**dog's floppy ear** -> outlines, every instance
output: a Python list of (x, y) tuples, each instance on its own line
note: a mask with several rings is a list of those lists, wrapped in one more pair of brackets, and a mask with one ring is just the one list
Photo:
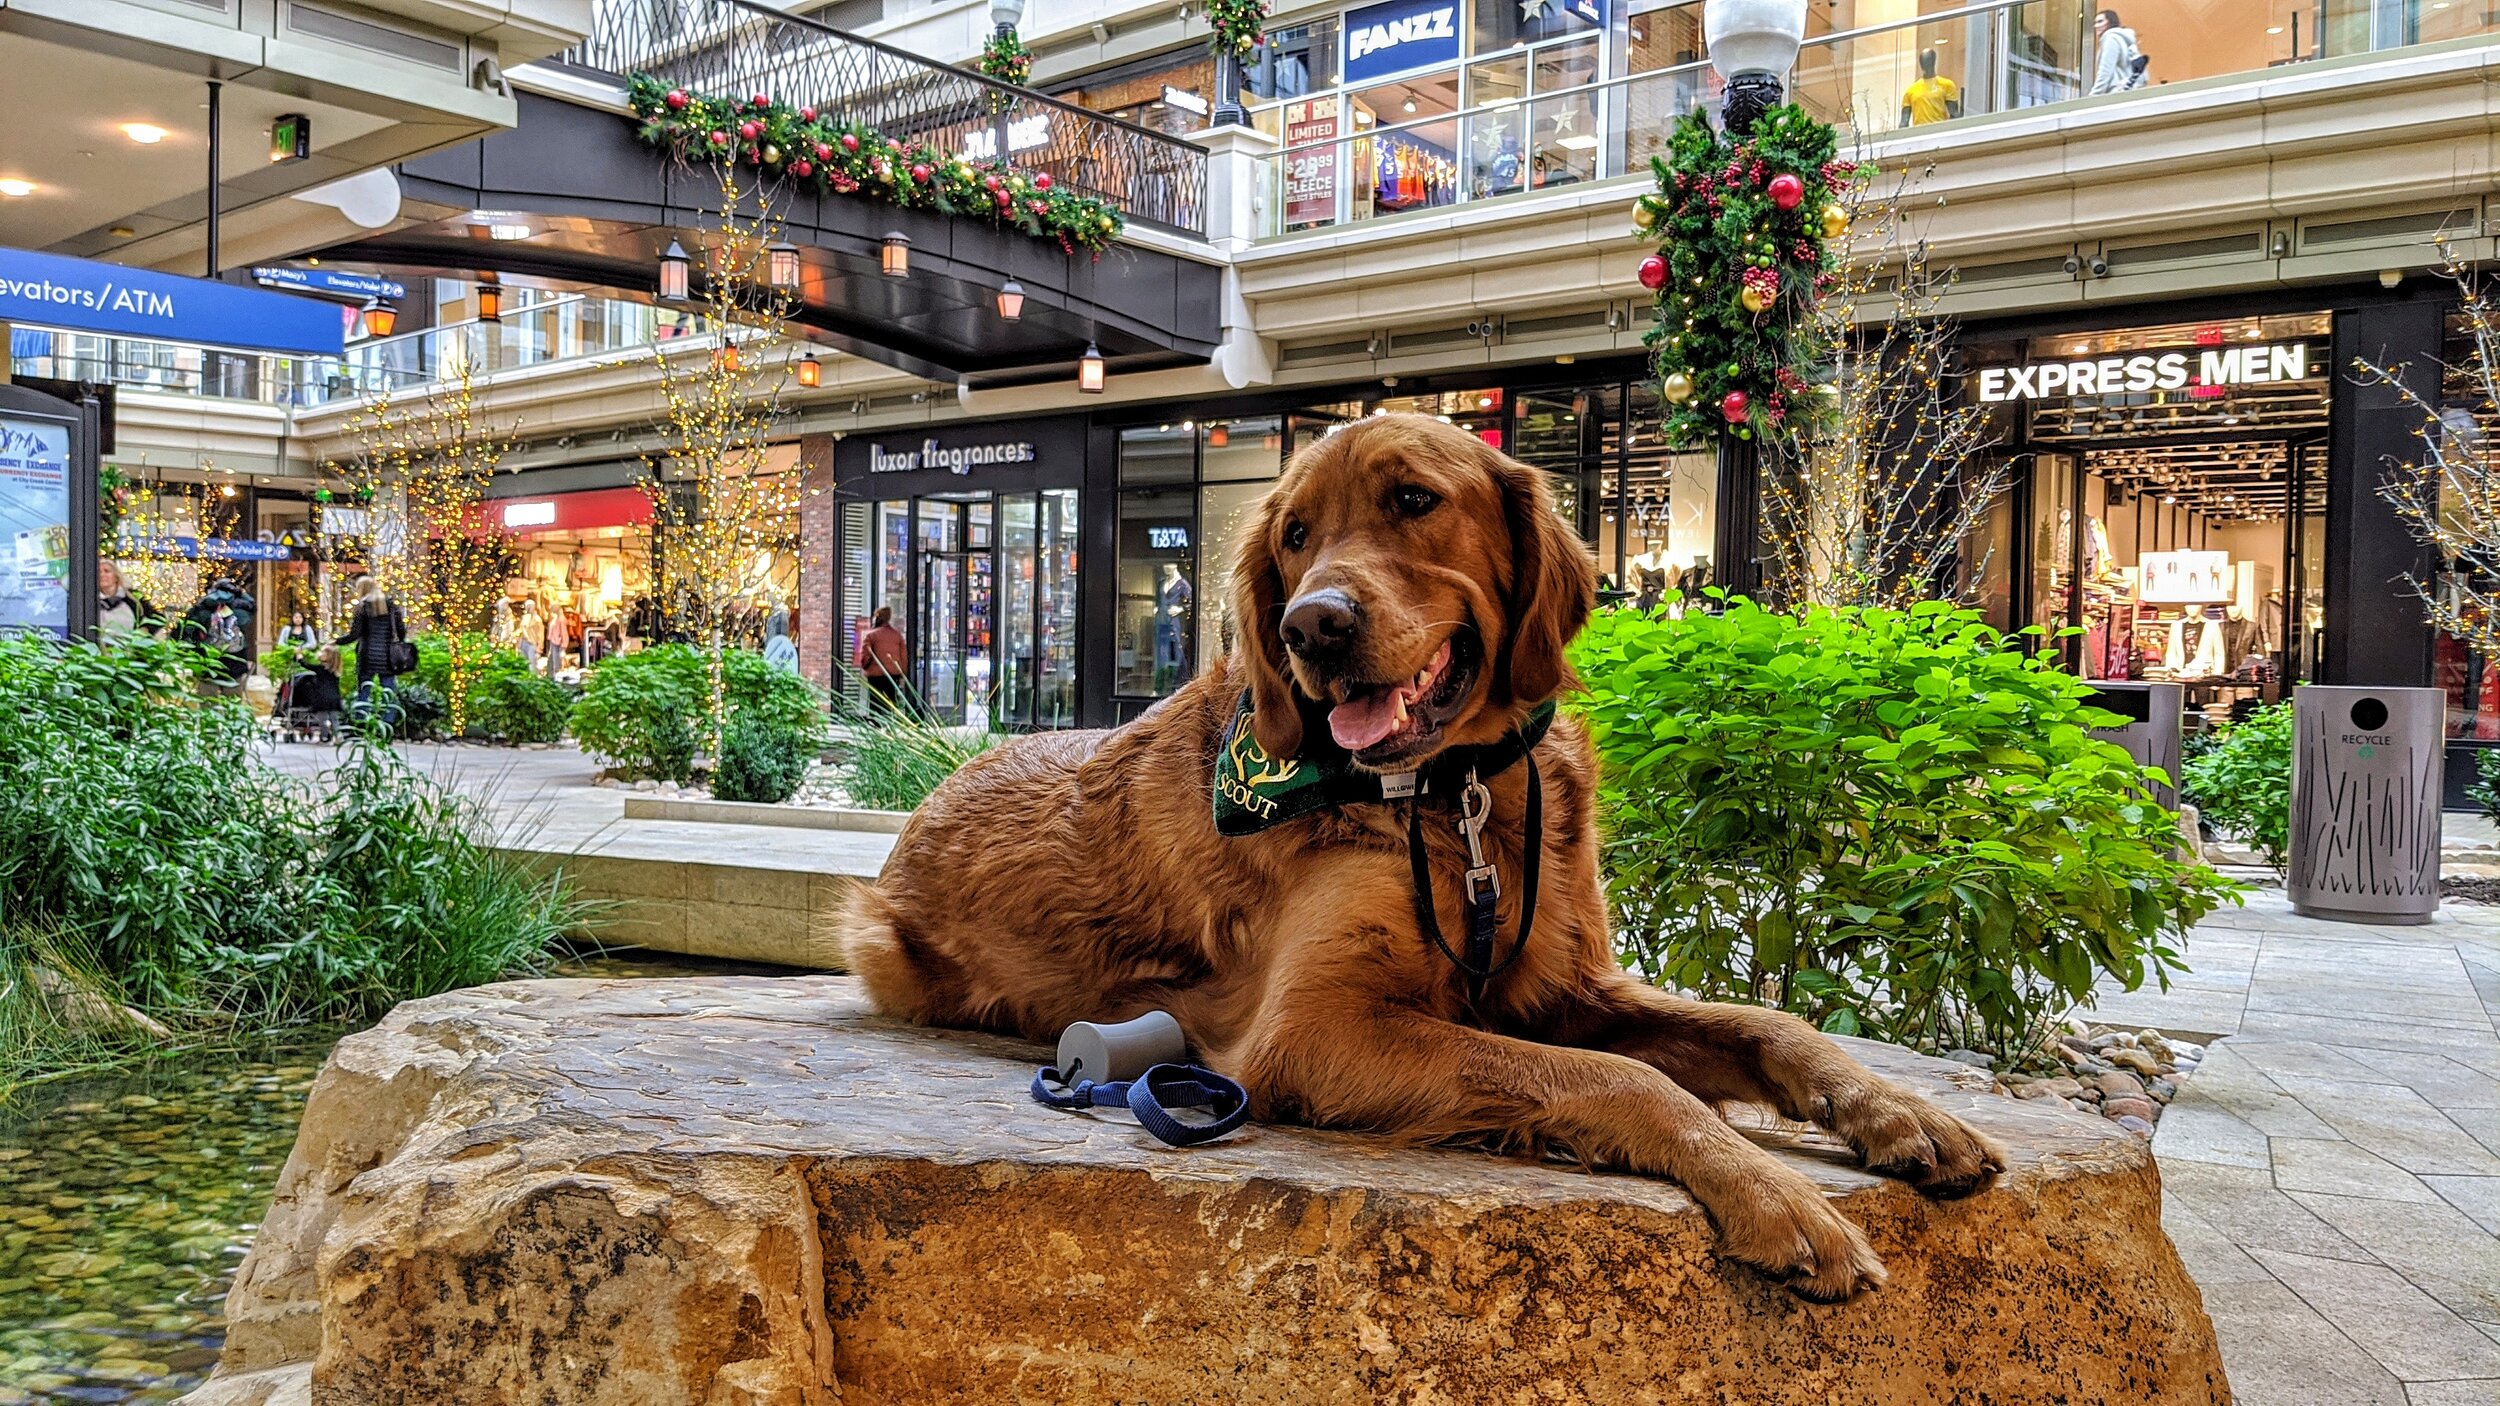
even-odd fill
[(1287, 670), (1279, 630), (1284, 609), (1283, 583), (1270, 546), (1275, 497), (1272, 493), (1236, 540), (1231, 586), (1238, 654), (1250, 684), (1253, 711), (1252, 726), (1258, 743), (1272, 758), (1290, 758), (1300, 750), (1304, 729)]
[(1554, 509), (1544, 474), (1493, 452), (1511, 542), (1513, 581), (1504, 603), (1509, 619), (1495, 685), (1514, 703), (1535, 704), (1578, 684), (1564, 651), (1591, 614), (1595, 601), (1595, 561), (1588, 547)]

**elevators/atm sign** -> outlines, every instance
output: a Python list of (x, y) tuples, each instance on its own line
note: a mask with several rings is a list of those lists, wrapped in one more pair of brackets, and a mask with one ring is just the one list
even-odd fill
[(2305, 342), (2217, 347), (1990, 367), (1977, 372), (1977, 398), (1990, 403), (2040, 399), (2201, 390), (2307, 380), (2323, 374), (2323, 367)]

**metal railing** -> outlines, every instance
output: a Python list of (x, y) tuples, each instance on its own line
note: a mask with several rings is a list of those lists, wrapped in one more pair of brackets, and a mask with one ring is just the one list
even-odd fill
[[(1367, 92), (1326, 92), (1263, 104), (1253, 118), (1284, 144), (1267, 162), (1263, 235), (1270, 237), (1573, 184), (1645, 174), (1686, 112), (1716, 104), (1721, 84), (1705, 60), (1546, 91), (1488, 90), (1483, 74), (1528, 70), (1522, 49), (1473, 56), (1446, 70), (1382, 80)], [(1788, 86), (1791, 99), (1844, 130), (1844, 142), (1877, 140), (1903, 130), (2127, 91), (2127, 76), (2104, 73), (2089, 7), (2066, 0), (1985, 0), (1958, 8), (1821, 37), (1803, 46)], [(2500, 12), (2402, 0), (2369, 9), (2346, 0), (2319, 0), (2314, 19), (2269, 29), (2268, 68), (2500, 33)], [(2149, 53), (2136, 89), (2248, 72), (2235, 57), (2206, 71), (2182, 53)], [(1384, 122), (1356, 102), (1372, 94), (1406, 92), (1406, 110), (1438, 81), (1460, 95), (1457, 109)], [(2219, 32), (2264, 28), (2269, 11), (2244, 0), (2208, 21)], [(1591, 42), (1584, 34), (1544, 48)]]
[(615, 77), (644, 71), (672, 85), (726, 97), (764, 93), (875, 129), (888, 137), (983, 161), (1006, 159), (1022, 170), (1048, 173), (1063, 187), (1107, 201), (1130, 219), (1203, 236), (1206, 222), (1207, 163), (1204, 151), (1188, 143), (1005, 83), (742, 0), (598, 0), (590, 36), (560, 61)]

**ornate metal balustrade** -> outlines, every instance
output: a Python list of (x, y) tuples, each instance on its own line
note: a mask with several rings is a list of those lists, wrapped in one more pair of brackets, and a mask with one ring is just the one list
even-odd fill
[(560, 61), (615, 77), (645, 71), (677, 87), (725, 96), (767, 94), (874, 128), (888, 136), (985, 161), (1000, 158), (1112, 203), (1128, 218), (1199, 236), (1205, 233), (1207, 168), (1205, 152), (1188, 143), (1008, 84), (742, 0), (597, 0), (592, 34)]

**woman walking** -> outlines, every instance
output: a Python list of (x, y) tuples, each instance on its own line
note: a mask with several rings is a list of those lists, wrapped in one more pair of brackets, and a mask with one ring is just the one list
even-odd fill
[(337, 641), (339, 647), (355, 647), (358, 681), (352, 713), (366, 717), (378, 697), (387, 713), (386, 722), (396, 725), (396, 679), (406, 661), (407, 639), (403, 615), (379, 582), (370, 576), (358, 578), (354, 587), (357, 599), (348, 629)]

